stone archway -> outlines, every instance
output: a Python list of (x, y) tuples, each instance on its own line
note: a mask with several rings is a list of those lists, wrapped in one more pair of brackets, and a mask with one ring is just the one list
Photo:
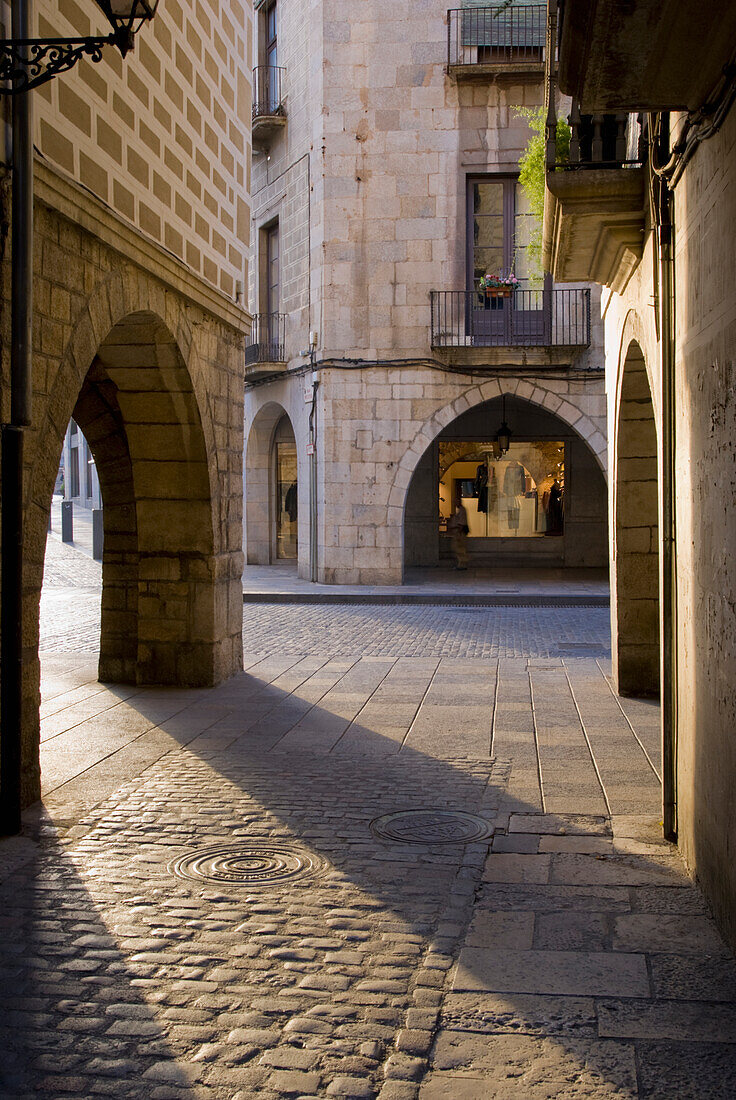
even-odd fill
[(248, 564), (261, 565), (272, 564), (276, 559), (275, 471), (274, 438), (279, 425), (285, 422), (291, 430), (291, 437), (295, 438), (292, 421), (284, 407), (276, 402), (269, 402), (259, 409), (252, 422), (246, 443), (244, 470), (245, 508), (245, 538), (246, 560)]
[(660, 670), (658, 472), (656, 421), (645, 361), (639, 344), (632, 340), (627, 349), (622, 370), (615, 437), (613, 511), (613, 566), (611, 580), (613, 671), (617, 690), (623, 695), (655, 695), (659, 692)]
[(99, 473), (103, 502), (105, 534), (99, 676), (102, 681), (210, 686), (242, 668), (242, 564), (240, 506), (240, 471), (235, 485), (228, 471), (228, 445), (223, 456), (214, 449), (215, 430), (221, 418), (209, 401), (212, 385), (236, 373), (234, 352), (222, 338), (222, 358), (217, 358), (218, 339), (210, 337), (207, 358), (198, 356), (185, 311), (151, 281), (126, 279), (124, 273), (98, 285), (70, 332), (64, 355), (50, 369), (49, 391), (36, 390), (36, 426), (29, 431), (24, 574), (24, 702), (22, 799), (25, 805), (39, 796), (39, 609), (49, 511), (66, 426), (72, 415), (86, 436)]
[[(540, 539), (537, 534), (545, 528), (542, 521), (528, 537), (502, 538), (491, 524), (490, 537), (470, 538), (471, 561), (478, 565), (502, 565), (522, 568), (536, 566), (606, 569), (608, 562), (607, 535), (607, 494), (602, 451), (606, 441), (598, 426), (568, 402), (543, 401), (539, 390), (531, 400), (526, 389), (513, 385), (503, 388), (507, 400), (506, 418), (512, 427), (512, 437), (522, 446), (537, 441), (540, 461), (546, 461), (543, 450), (554, 441), (565, 445), (566, 493), (564, 538)], [(404, 492), (402, 524), (405, 568), (439, 565), (443, 541), (438, 531), (439, 485), (439, 447), (442, 442), (451, 448), (454, 439), (463, 440), (464, 451), (473, 451), (472, 440), (489, 442), (502, 418), (501, 385), (495, 380), (491, 386), (487, 383), (480, 389), (493, 395), (471, 406), (464, 397), (450, 407), (458, 414), (448, 420), (443, 409), (436, 419), (447, 421), (429, 443), (410, 473), (396, 480), (409, 482)], [(540, 474), (527, 452), (528, 472), (539, 481)]]

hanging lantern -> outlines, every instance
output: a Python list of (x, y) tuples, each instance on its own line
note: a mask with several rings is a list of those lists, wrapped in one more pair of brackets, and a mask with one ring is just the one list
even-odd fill
[(116, 44), (124, 56), (132, 47), (134, 35), (139, 30), (142, 23), (150, 20), (154, 17), (159, 0), (94, 0), (102, 11), (114, 29)]
[(496, 446), (497, 450), (501, 456), (505, 455), (509, 450), (511, 439), (511, 431), (506, 422), (505, 403), (505, 394), (503, 395), (502, 418), (502, 423), (497, 432), (495, 438)]

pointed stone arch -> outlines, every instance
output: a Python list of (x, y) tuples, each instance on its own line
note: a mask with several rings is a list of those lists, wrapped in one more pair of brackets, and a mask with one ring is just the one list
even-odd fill
[(404, 453), (396, 469), (389, 494), (388, 504), (390, 516), (394, 521), (403, 519), (406, 492), (413, 473), (422, 456), (444, 428), (468, 410), (504, 394), (517, 396), (552, 413), (564, 422), (587, 443), (603, 473), (607, 472), (607, 444), (605, 428), (576, 406), (566, 391), (566, 385), (553, 386), (536, 379), (532, 382), (514, 378), (494, 378), (472, 386), (425, 420), (418, 431), (410, 448)]
[(612, 497), (613, 501), (611, 596), (613, 670), (617, 690), (624, 695), (657, 695), (660, 683), (659, 545), (659, 501), (658, 444), (652, 391), (644, 354), (638, 341), (632, 338), (624, 349), (618, 387), (615, 425)]
[[(549, 390), (546, 396), (539, 386), (503, 379), (477, 388), (447, 406), (431, 419), (432, 428), (439, 427), (411, 472), (400, 473), (396, 483), (407, 482), (402, 494), (402, 529), (405, 566), (440, 564), (441, 543), (437, 521), (439, 439), (454, 438), (454, 432), (461, 431), (460, 439), (480, 439), (477, 412), (501, 422), (503, 396), (510, 399), (507, 417), (519, 439), (565, 439), (572, 448), (567, 451), (567, 482), (574, 489), (568, 500), (565, 539), (544, 540), (528, 535), (517, 541), (501, 537), (479, 537), (470, 543), (477, 564), (510, 564), (519, 562), (538, 565), (606, 568), (607, 562), (607, 498), (605, 476), (605, 433), (601, 430), (604, 410), (604, 397), (600, 395), (600, 417), (597, 423), (572, 404), (572, 400), (554, 400)], [(462, 427), (471, 434), (462, 436)]]

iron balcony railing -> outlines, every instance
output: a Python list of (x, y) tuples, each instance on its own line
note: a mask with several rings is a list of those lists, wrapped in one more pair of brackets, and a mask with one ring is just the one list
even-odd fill
[(283, 102), (283, 75), (285, 71), (282, 67), (268, 66), (257, 66), (253, 71), (253, 94), (252, 117), (253, 121), (266, 117), (280, 116), (285, 114)]
[(553, 288), (548, 290), (516, 290), (506, 297), (492, 291), (431, 291), (431, 344), (432, 348), (515, 347), (587, 347), (590, 342), (590, 289), (562, 289)]
[(448, 10), (447, 43), (448, 47), (447, 64), (449, 69), (460, 67), (521, 62), (542, 64), (546, 37), (546, 4), (539, 3), (527, 5), (512, 5), (508, 7), (469, 7)]
[(251, 343), (245, 348), (245, 360), (246, 366), (265, 362), (284, 362), (284, 347), (285, 315), (278, 313), (254, 315), (251, 336)]

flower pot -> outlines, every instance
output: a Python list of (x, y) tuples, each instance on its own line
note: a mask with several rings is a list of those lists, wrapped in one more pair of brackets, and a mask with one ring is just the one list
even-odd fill
[(496, 298), (510, 298), (512, 294), (512, 287), (506, 288), (485, 288), (484, 292), (487, 297)]

